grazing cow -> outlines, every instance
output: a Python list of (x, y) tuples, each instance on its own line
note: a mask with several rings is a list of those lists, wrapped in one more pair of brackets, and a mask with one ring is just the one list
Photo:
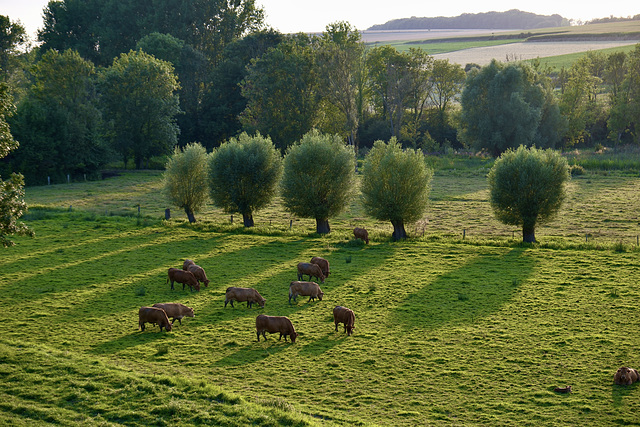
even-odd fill
[(346, 332), (348, 336), (352, 335), (353, 331), (355, 328), (354, 324), (355, 322), (355, 315), (353, 311), (347, 308), (341, 306), (337, 306), (333, 309), (333, 313), (335, 325), (335, 331), (338, 332), (338, 323), (343, 323)]
[(190, 270), (189, 269), (188, 267), (191, 265), (195, 265), (195, 263), (194, 261), (189, 259), (185, 259), (184, 263), (183, 261), (183, 265), (182, 269), (186, 271)]
[(139, 327), (143, 332), (145, 329), (145, 323), (150, 323), (159, 325), (161, 332), (163, 327), (168, 331), (172, 331), (172, 324), (170, 323), (166, 313), (163, 309), (154, 307), (141, 307), (139, 310)]
[(321, 302), (323, 297), (324, 293), (320, 288), (318, 284), (314, 282), (300, 281), (293, 281), (290, 283), (289, 294), (289, 302), (290, 304), (292, 297), (295, 302), (298, 295), (303, 296), (309, 296), (309, 302), (318, 298)]
[(368, 233), (366, 229), (362, 228), (356, 227), (353, 231), (355, 238), (356, 239), (360, 239), (364, 241), (366, 245), (367, 244), (369, 243)]
[(172, 318), (171, 324), (173, 324), (177, 318), (180, 324), (183, 317), (195, 317), (194, 314), (193, 308), (191, 308), (179, 303), (157, 303), (152, 306), (158, 308), (159, 308), (165, 311), (168, 318)]
[(310, 263), (319, 265), (320, 267), (322, 272), (326, 279), (327, 278), (328, 278), (330, 272), (329, 269), (329, 263), (326, 259), (319, 257), (313, 257), (310, 262)]
[(205, 272), (203, 268), (195, 264), (191, 264), (190, 266), (189, 264), (187, 271), (191, 272), (199, 282), (202, 282), (207, 288), (210, 281), (208, 280)]
[(321, 283), (325, 283), (324, 282), (325, 277), (319, 265), (310, 263), (302, 263), (302, 262), (297, 265), (298, 276), (298, 280), (301, 281), (303, 280), (303, 275), (308, 275), (310, 281), (312, 276), (320, 279)]
[(266, 332), (273, 333), (280, 333), (279, 341), (284, 336), (286, 343), (287, 339), (287, 335), (291, 338), (291, 342), (294, 343), (298, 335), (295, 330), (291, 322), (287, 317), (281, 316), (269, 316), (262, 314), (257, 316), (256, 321), (256, 331), (258, 340), (259, 342), (261, 333), (266, 342)]
[(247, 302), (247, 307), (251, 308), (251, 305), (254, 303), (259, 304), (263, 309), (264, 307), (266, 299), (262, 297), (258, 291), (252, 288), (234, 287), (228, 287), (226, 291), (225, 298), (225, 308), (228, 302), (231, 302), (231, 306), (234, 307), (233, 302), (234, 300), (238, 302)]
[(630, 385), (635, 382), (640, 380), (640, 373), (636, 370), (632, 368), (624, 367), (620, 367), (617, 371), (614, 376), (614, 382), (619, 385)]
[(198, 291), (200, 290), (200, 286), (196, 278), (191, 272), (182, 270), (175, 268), (168, 268), (168, 277), (166, 283), (171, 282), (171, 289), (174, 290), (174, 282), (183, 283), (183, 290), (185, 289), (185, 285), (189, 286), (192, 292), (194, 287)]

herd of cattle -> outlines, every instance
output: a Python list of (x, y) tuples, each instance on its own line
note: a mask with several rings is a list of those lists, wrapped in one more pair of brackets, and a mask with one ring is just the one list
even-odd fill
[[(324, 293), (316, 282), (311, 281), (312, 276), (323, 283), (330, 273), (329, 263), (326, 259), (319, 257), (313, 257), (308, 263), (304, 262), (298, 263), (297, 268), (298, 280), (290, 282), (289, 293), (289, 302), (296, 301), (298, 296), (308, 296), (310, 301), (317, 299), (322, 301)], [(176, 303), (158, 303), (150, 307), (140, 307), (139, 312), (139, 327), (141, 331), (145, 331), (145, 324), (150, 323), (168, 331), (172, 331), (172, 326), (176, 319), (181, 323), (182, 317), (194, 317), (193, 309), (182, 304)], [(200, 283), (207, 287), (209, 283), (204, 269), (196, 264), (193, 260), (185, 259), (182, 268), (169, 268), (166, 283), (171, 283), (171, 289), (174, 290), (174, 283), (181, 283), (184, 290), (187, 285), (192, 290), (200, 291)], [(298, 335), (290, 320), (283, 316), (269, 316), (261, 314), (256, 317), (256, 334), (259, 342), (261, 334), (266, 339), (266, 332), (280, 334), (279, 340), (289, 337), (294, 344)], [(256, 289), (240, 287), (230, 287), (226, 289), (224, 307), (230, 302), (232, 308), (234, 302), (246, 302), (249, 309), (254, 303), (264, 308), (265, 300)], [(335, 328), (337, 332), (339, 323), (344, 324), (344, 330), (349, 337), (354, 331), (355, 316), (353, 310), (337, 305), (333, 310)], [(361, 239), (367, 244), (369, 243), (368, 234), (364, 228), (354, 228), (354, 235), (356, 239)], [(309, 276), (309, 281), (303, 281), (305, 275)]]

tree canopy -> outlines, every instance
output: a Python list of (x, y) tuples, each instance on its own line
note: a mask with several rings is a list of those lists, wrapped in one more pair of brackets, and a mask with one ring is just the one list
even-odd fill
[[(29, 229), (26, 225), (18, 220), (27, 210), (27, 206), (24, 200), (24, 182), (21, 174), (12, 173), (7, 181), (0, 179), (0, 243), (5, 247), (15, 244), (8, 237), (12, 235), (34, 235), (33, 231)], [(12, 150), (18, 147), (18, 143), (14, 140), (7, 123), (7, 118), (13, 113), (14, 109), (8, 90), (7, 86), (4, 82), (0, 82), (0, 159), (4, 157)]]
[(394, 228), (393, 239), (399, 240), (407, 237), (404, 225), (421, 219), (427, 207), (428, 198), (433, 172), (426, 166), (423, 153), (419, 150), (403, 149), (394, 137), (388, 144), (378, 140), (366, 156), (364, 161), (361, 192), (365, 209), (368, 214), (379, 220), (390, 220)]
[(208, 158), (205, 147), (197, 143), (187, 145), (184, 149), (176, 147), (172, 156), (168, 159), (163, 177), (163, 191), (170, 203), (184, 210), (190, 223), (196, 222), (195, 215), (205, 204), (208, 199), (207, 181), (208, 169)]
[(101, 97), (108, 138), (114, 148), (122, 157), (126, 166), (128, 158), (133, 157), (137, 168), (143, 168), (143, 162), (156, 155), (168, 154), (177, 141), (179, 130), (176, 123), (176, 116), (180, 111), (176, 92), (179, 87), (173, 66), (169, 63), (158, 59), (142, 51), (131, 51), (114, 60), (112, 66), (104, 70), (100, 77)]
[(352, 149), (346, 146), (340, 136), (322, 134), (315, 129), (304, 135), (299, 142), (288, 149), (284, 159), (284, 171), (281, 187), (284, 206), (289, 212), (302, 217), (316, 218), (316, 231), (321, 234), (330, 233), (329, 218), (338, 214), (344, 210), (350, 198), (354, 188), (355, 170), (355, 160)]
[(558, 129), (554, 131), (545, 126), (541, 126), (543, 117), (548, 119), (548, 123), (552, 123), (551, 118), (544, 115), (545, 103), (550, 100), (545, 95), (545, 90), (537, 80), (534, 71), (525, 64), (504, 64), (494, 60), (480, 70), (475, 69), (470, 72), (461, 97), (461, 131), (463, 139), (470, 145), (477, 149), (486, 149), (496, 157), (509, 148), (514, 148), (521, 145), (530, 146), (535, 142), (542, 143), (546, 146), (554, 146), (556, 141), (543, 140), (538, 135), (539, 129), (544, 129), (549, 138), (560, 139)]
[(216, 206), (221, 207), (226, 213), (233, 213), (238, 212), (243, 215), (244, 227), (250, 227), (254, 225), (253, 213), (267, 206), (275, 195), (282, 172), (282, 160), (279, 152), (272, 143), (271, 139), (258, 134), (252, 137), (243, 132), (238, 138), (232, 138), (227, 142), (215, 149), (211, 156), (209, 166), (209, 186), (211, 198)]
[(550, 149), (542, 150), (534, 147), (530, 148), (521, 146), (516, 149), (510, 149), (503, 153), (495, 162), (488, 175), (488, 180), (490, 192), (490, 203), (496, 217), (500, 221), (508, 225), (521, 226), (523, 231), (523, 242), (535, 242), (535, 226), (549, 221), (557, 214), (566, 196), (566, 184), (570, 177), (567, 161), (556, 152)]

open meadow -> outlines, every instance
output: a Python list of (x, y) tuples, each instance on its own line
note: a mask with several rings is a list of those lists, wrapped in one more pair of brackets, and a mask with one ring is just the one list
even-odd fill
[[(102, 181), (27, 188), (26, 198), (31, 208), (25, 220), (36, 233), (36, 238), (16, 237), (16, 246), (2, 250), (0, 261), (0, 297), (8, 314), (0, 325), (0, 424), (5, 425), (406, 425), (639, 425), (640, 385), (614, 386), (613, 375), (620, 366), (640, 367), (639, 213), (640, 180), (638, 162), (610, 164), (582, 157), (570, 161), (584, 164), (587, 172), (571, 179), (569, 198), (557, 220), (537, 230), (538, 244), (523, 245), (519, 230), (497, 223), (490, 212), (486, 175), (492, 160), (459, 157), (429, 159), (436, 169), (426, 218), (408, 229), (410, 240), (391, 243), (391, 225), (367, 219), (356, 196), (347, 212), (330, 221), (332, 232), (324, 237), (314, 233), (314, 220), (292, 218), (277, 201), (255, 216), (256, 228), (244, 231), (240, 220), (209, 206), (191, 226), (182, 213), (172, 208), (172, 219), (165, 222), (159, 171), (127, 171)], [(296, 263), (321, 255), (331, 262), (331, 274), (322, 286), (324, 300), (288, 302), (288, 286), (296, 277)], [(169, 333), (147, 324), (147, 331), (138, 331), (138, 307), (159, 302), (179, 302), (194, 308), (196, 318), (186, 318)], [(198, 293), (165, 284), (168, 267), (180, 267), (187, 257), (205, 268), (211, 284)], [(299, 335), (294, 345), (269, 334), (267, 341), (256, 341), (255, 318), (260, 313), (290, 317)], [(223, 307), (227, 286), (255, 287), (266, 299), (265, 308)], [(354, 336), (335, 331), (331, 311), (336, 304), (350, 307), (356, 315)], [(353, 226), (366, 226), (372, 238), (369, 246), (352, 239)], [(571, 394), (554, 393), (554, 388), (571, 385)]]

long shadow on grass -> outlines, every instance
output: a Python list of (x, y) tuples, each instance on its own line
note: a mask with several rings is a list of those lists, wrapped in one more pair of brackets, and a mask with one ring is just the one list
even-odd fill
[(404, 327), (416, 327), (437, 328), (444, 325), (473, 323), (477, 319), (487, 316), (501, 309), (504, 304), (511, 299), (521, 282), (529, 277), (532, 271), (533, 263), (531, 257), (523, 256), (525, 249), (516, 248), (503, 255), (480, 255), (461, 267), (441, 276), (433, 282), (408, 295), (399, 305), (392, 310), (392, 319)]
[(170, 332), (162, 331), (161, 333), (157, 326), (153, 326), (148, 324), (144, 332), (139, 331), (124, 335), (116, 339), (101, 343), (93, 347), (92, 352), (98, 354), (113, 354), (128, 348), (160, 341), (170, 340), (172, 337)]
[(267, 339), (266, 343), (262, 338), (260, 342), (256, 340), (252, 343), (241, 348), (237, 351), (221, 359), (217, 360), (214, 364), (221, 367), (238, 366), (254, 363), (265, 359), (271, 355), (278, 353), (289, 348), (296, 345), (291, 343), (290, 341), (284, 342), (284, 339), (278, 341), (279, 334), (267, 334)]

